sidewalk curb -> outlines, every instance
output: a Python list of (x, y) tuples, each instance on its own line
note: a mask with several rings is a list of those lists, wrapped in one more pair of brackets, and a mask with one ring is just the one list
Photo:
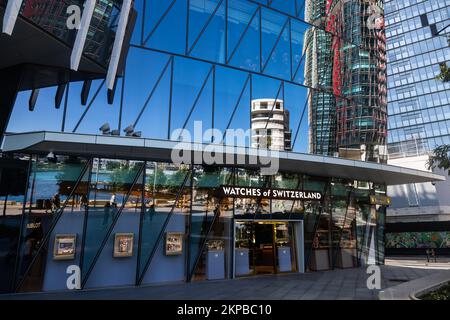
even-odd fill
[(391, 287), (379, 292), (378, 297), (379, 300), (421, 300), (418, 297), (426, 293), (442, 286), (449, 282), (450, 282), (450, 270), (444, 270), (435, 273), (431, 275), (404, 283), (393, 287)]

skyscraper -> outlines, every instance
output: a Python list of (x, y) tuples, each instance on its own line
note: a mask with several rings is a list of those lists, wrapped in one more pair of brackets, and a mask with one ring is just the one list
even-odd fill
[[(448, 21), (450, 14), (450, 0), (405, 1), (387, 0), (385, 5), (388, 66), (389, 79), (388, 84), (389, 136), (388, 140), (389, 164), (425, 170), (429, 155), (436, 146), (450, 143), (450, 83), (435, 78), (440, 74), (440, 64), (449, 64), (450, 56), (449, 38), (450, 30)], [(448, 195), (450, 191), (449, 178), (445, 182), (412, 184), (389, 187), (389, 192), (393, 198), (392, 205), (388, 210), (387, 221), (389, 225), (389, 237), (394, 238), (400, 233), (414, 234), (418, 238), (430, 237), (431, 232), (450, 232), (450, 201)], [(412, 247), (407, 249), (388, 247), (386, 252), (396, 254), (401, 250), (409, 254), (421, 253), (425, 250)], [(447, 172), (436, 169), (435, 171), (447, 176)]]
[(305, 20), (317, 27), (312, 27), (306, 32), (304, 49), (306, 53), (305, 84), (315, 88), (309, 92), (310, 128), (310, 152), (328, 155), (336, 155), (368, 161), (386, 162), (387, 117), (385, 40), (381, 1), (342, 0), (307, 0), (305, 11)]
[(272, 99), (256, 99), (252, 101), (251, 119), (252, 139), (252, 147), (257, 148), (265, 148), (280, 151), (292, 151), (291, 144), (291, 131), (289, 123), (289, 112), (284, 106), (284, 101)]
[(450, 52), (448, 37), (450, 31), (448, 20), (450, 16), (450, 0), (408, 1), (390, 0), (385, 2), (387, 46), (389, 63), (388, 68), (389, 79), (388, 83), (389, 91), (388, 97), (389, 105), (389, 150), (390, 158), (397, 158), (407, 156), (414, 156), (431, 150), (436, 146), (450, 143), (450, 84), (434, 79), (440, 72), (440, 62), (449, 64)]

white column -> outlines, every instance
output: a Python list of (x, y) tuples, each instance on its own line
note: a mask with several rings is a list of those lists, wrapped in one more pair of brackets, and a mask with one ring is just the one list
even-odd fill
[(18, 15), (19, 12), (22, 5), (23, 0), (8, 0), (3, 20), (3, 23), (2, 32), (6, 34), (11, 35), (13, 31)]
[(123, 43), (128, 22), (129, 15), (131, 8), (131, 4), (132, 0), (124, 0), (122, 6), (120, 14), (119, 21), (115, 38), (112, 51), (107, 73), (106, 82), (108, 89), (113, 89), (121, 54)]
[(96, 4), (96, 0), (86, 0), (82, 15), (80, 24), (80, 28), (78, 29), (74, 45), (72, 51), (70, 63), (70, 68), (75, 71), (79, 70), (78, 69), (85, 43), (90, 24)]

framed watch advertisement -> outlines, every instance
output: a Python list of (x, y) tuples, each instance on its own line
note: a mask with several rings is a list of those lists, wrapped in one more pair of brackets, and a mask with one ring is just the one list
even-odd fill
[(134, 234), (132, 233), (116, 233), (115, 235), (114, 246), (114, 252), (113, 257), (116, 258), (132, 257), (133, 253), (134, 238)]
[(76, 247), (76, 242), (77, 234), (57, 234), (54, 241), (53, 256), (53, 260), (71, 260), (75, 259)]
[(183, 241), (184, 235), (183, 233), (175, 232), (167, 232), (166, 234), (165, 249), (165, 253), (167, 256), (171, 256), (180, 255), (183, 253)]

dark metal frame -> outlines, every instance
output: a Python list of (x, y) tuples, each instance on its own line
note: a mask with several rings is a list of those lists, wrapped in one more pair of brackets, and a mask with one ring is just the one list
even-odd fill
[(179, 190), (176, 196), (174, 204), (163, 225), (160, 232), (156, 242), (146, 263), (136, 283), (136, 285), (141, 285), (146, 273), (149, 268), (154, 256), (156, 252), (159, 247), (159, 245), (164, 237), (165, 231), (169, 222), (178, 203), (179, 199), (185, 188), (187, 180), (192, 174), (191, 169), (189, 169)]
[[(206, 247), (207, 241), (209, 237), (213, 227), (216, 221), (220, 214), (220, 210), (217, 210), (214, 214), (213, 218), (208, 227), (208, 229), (204, 236), (200, 246), (199, 252), (192, 267), (192, 271), (190, 268), (190, 254), (188, 255), (187, 264), (187, 279), (186, 277), (187, 282), (191, 282), (194, 275), (199, 262), (204, 251)], [(195, 167), (193, 170), (191, 185), (191, 201), (190, 205), (191, 207), (191, 211), (189, 225), (190, 226), (192, 222), (192, 213), (193, 195), (193, 191), (195, 187), (193, 180), (194, 175), (195, 171)], [(230, 176), (230, 180), (234, 179), (235, 169)], [(233, 221), (234, 219), (234, 199), (233, 201)], [(220, 197), (218, 202), (220, 206), (222, 200)], [(208, 212), (206, 212), (205, 219), (209, 218), (208, 217)], [(231, 183), (229, 180), (227, 184)], [(191, 249), (189, 245), (189, 252)], [(234, 239), (233, 241), (232, 240), (234, 246)]]
[[(88, 188), (86, 196), (86, 198), (88, 201), (87, 205), (85, 203), (84, 214), (83, 226), (82, 235), (81, 247), (82, 249), (80, 255), (79, 266), (81, 274), (80, 276), (82, 276), (83, 272), (83, 267), (84, 257), (85, 249), (84, 251), (86, 240), (86, 234), (88, 222), (89, 215), (89, 195), (91, 183), (93, 165), (90, 165), (89, 169), (88, 184)], [(93, 164), (93, 157), (91, 160), (91, 164)]]
[[(168, 125), (167, 137), (170, 139), (173, 93), (174, 60), (176, 56), (206, 63), (212, 65), (211, 69), (214, 74), (213, 79), (213, 102), (211, 107), (212, 119), (212, 125), (214, 128), (215, 98), (215, 67), (220, 66), (244, 72), (251, 76), (253, 74), (258, 75), (285, 83), (288, 83), (320, 92), (328, 93), (335, 96), (332, 91), (322, 88), (313, 88), (297, 82), (295, 79), (306, 54), (302, 54), (300, 61), (294, 70), (292, 51), (292, 20), (306, 25), (315, 30), (320, 30), (336, 37), (343, 38), (340, 36), (327, 31), (322, 27), (307, 22), (300, 18), (300, 9), (297, 0), (295, 0), (296, 14), (293, 15), (288, 12), (284, 12), (273, 6), (273, 1), (269, 1), (265, 4), (252, 0), (245, 0), (255, 5), (255, 10), (230, 55), (228, 38), (229, 30), (228, 18), (229, 10), (229, 0), (220, 0), (210, 15), (197, 36), (193, 44), (189, 46), (190, 1), (187, 0), (186, 11), (186, 46), (184, 54), (176, 52), (170, 52), (157, 47), (153, 48), (147, 46), (148, 42), (167, 16), (174, 6), (177, 0), (173, 0), (158, 19), (156, 23), (146, 37), (145, 34), (145, 14), (148, 0), (144, 0), (143, 5), (143, 16), (141, 28), (141, 38), (140, 44), (132, 44), (131, 47), (169, 55), (169, 59), (168, 64), (171, 64), (170, 89)], [(191, 54), (196, 45), (205, 32), (213, 18), (221, 6), (225, 6), (225, 63), (222, 63), (192, 56)], [(259, 55), (260, 67), (260, 71), (255, 71), (244, 69), (231, 65), (230, 62), (238, 49), (251, 25), (259, 13), (259, 38), (260, 51)], [(291, 79), (284, 79), (264, 72), (282, 36), (287, 28), (289, 32), (290, 69)], [(270, 49), (270, 53), (265, 62), (262, 61), (263, 50), (262, 45), (263, 40), (262, 29), (262, 9), (286, 16), (286, 21), (278, 34), (276, 42)], [(166, 65), (160, 75), (149, 97), (140, 112), (134, 124), (136, 126), (151, 97), (154, 93), (167, 69), (168, 65)], [(98, 93), (97, 91), (91, 101), (74, 128), (73, 132), (77, 131), (80, 125), (90, 108)], [(191, 118), (190, 117), (199, 97), (204, 89), (205, 81), (195, 102), (184, 123), (184, 129)], [(124, 82), (123, 82), (120, 108), (119, 123), (119, 131), (121, 127), (124, 89)], [(306, 110), (306, 103), (303, 109), (300, 121), (298, 127), (295, 131), (297, 137), (304, 118), (304, 114)], [(292, 147), (294, 148), (297, 141), (295, 138)], [(345, 97), (339, 97), (341, 99), (352, 100)], [(350, 100), (347, 104), (353, 104)], [(304, 6), (305, 2), (303, 2), (301, 8)]]
[[(154, 244), (143, 268), (141, 268), (142, 256), (142, 220), (145, 213), (145, 190), (147, 161), (142, 161), (131, 185), (127, 192), (122, 205), (110, 225), (94, 257), (90, 263), (87, 271), (82, 279), (82, 288), (84, 288), (100, 256), (108, 241), (136, 184), (142, 182), (140, 220), (138, 246), (137, 250), (138, 254), (136, 268), (135, 285), (141, 285), (156, 253), (159, 249), (169, 222), (180, 200), (181, 195), (185, 192), (188, 182), (190, 189), (190, 209), (186, 241), (185, 266), (185, 275), (187, 283), (192, 281), (198, 264), (205, 249), (207, 241), (218, 218), (220, 212), (215, 212), (212, 220), (206, 229), (201, 235), (202, 239), (199, 245), (199, 252), (195, 257), (191, 257), (190, 236), (190, 227), (192, 219), (193, 192), (195, 187), (193, 182), (195, 166), (190, 166), (185, 175), (183, 182), (177, 192), (175, 202), (165, 220)], [(74, 186), (54, 220), (51, 227), (44, 237), (41, 245), (25, 272), (23, 277), (15, 290), (19, 290), (25, 281), (37, 258), (45, 250), (52, 232), (59, 221), (66, 207), (69, 200), (73, 198), (76, 190), (88, 173), (88, 193), (91, 188), (93, 158), (89, 158), (84, 166)], [(331, 183), (333, 178), (323, 179), (317, 178), (324, 183), (323, 197), (318, 208), (318, 212), (314, 213), (315, 218), (312, 236), (316, 233), (322, 213), (326, 210), (331, 209), (332, 202)], [(86, 245), (86, 234), (89, 215), (89, 208), (85, 207), (83, 226), (83, 233), (79, 265), (83, 269), (84, 252)], [(313, 249), (311, 241), (311, 247), (305, 245), (305, 267), (308, 269)], [(331, 256), (330, 267), (334, 268), (336, 264), (336, 254), (340, 248), (329, 246), (335, 250), (328, 254)], [(234, 252), (234, 222), (236, 218), (234, 214), (235, 209), (233, 204), (233, 226), (230, 258), (232, 262)], [(344, 221), (344, 226), (347, 219), (347, 214), (354, 191), (353, 187), (348, 192), (347, 206)], [(297, 189), (305, 184), (305, 176), (297, 173)], [(237, 179), (237, 172), (236, 167), (232, 167), (230, 176), (227, 184)], [(26, 193), (28, 191), (30, 182), (31, 166), (34, 156), (30, 156)], [(269, 186), (273, 179), (264, 179), (263, 186)], [(284, 219), (278, 218), (275, 221), (291, 221), (291, 214)], [(371, 234), (366, 235), (363, 229), (363, 236), (370, 240)], [(21, 223), (23, 227), (25, 217), (23, 215)], [(24, 213), (26, 210), (26, 201), (24, 201)], [(342, 239), (342, 229), (338, 238)], [(257, 219), (257, 215), (253, 215), (253, 220)], [(232, 278), (232, 269), (228, 275)], [(365, 224), (370, 222), (369, 216)], [(361, 258), (358, 254), (358, 264)], [(194, 265), (190, 266), (193, 258)], [(330, 235), (332, 230), (330, 221)], [(17, 273), (17, 261), (15, 271)]]
[[(52, 223), (49, 228), (48, 232), (44, 236), (40, 245), (25, 271), (21, 279), (17, 285), (15, 289), (16, 292), (20, 290), (26, 279), (30, 271), (34, 265), (38, 257), (44, 249), (43, 248), (47, 246), (51, 235), (59, 220), (63, 214), (69, 200), (73, 197), (76, 190), (83, 177), (86, 172), (90, 167), (93, 159), (89, 159), (84, 166), (80, 174), (75, 183), (73, 188), (58, 212), (53, 219)], [(19, 251), (22, 246), (20, 242), (19, 247)]]
[[(142, 163), (134, 178), (129, 190), (123, 200), (123, 202), (120, 208), (116, 214), (107, 231), (100, 246), (95, 255), (81, 283), (81, 287), (84, 288), (96, 264), (96, 263), (100, 256), (115, 226), (120, 217), (132, 191), (134, 187), (138, 181), (141, 174), (145, 173), (145, 162)], [(83, 237), (86, 238), (86, 232), (84, 232)], [(84, 248), (82, 250), (84, 253)]]
[(22, 216), (20, 221), (20, 225), (18, 241), (15, 260), (14, 265), (14, 269), (13, 276), (10, 283), (10, 291), (14, 291), (16, 286), (17, 280), (17, 274), (20, 258), (21, 246), (25, 219), (26, 205), (28, 194), (30, 175), (32, 167), (33, 159), (33, 155), (30, 154), (29, 157), (30, 157), (28, 165), (27, 175), (27, 179), (24, 192), (24, 199), (22, 209)]

